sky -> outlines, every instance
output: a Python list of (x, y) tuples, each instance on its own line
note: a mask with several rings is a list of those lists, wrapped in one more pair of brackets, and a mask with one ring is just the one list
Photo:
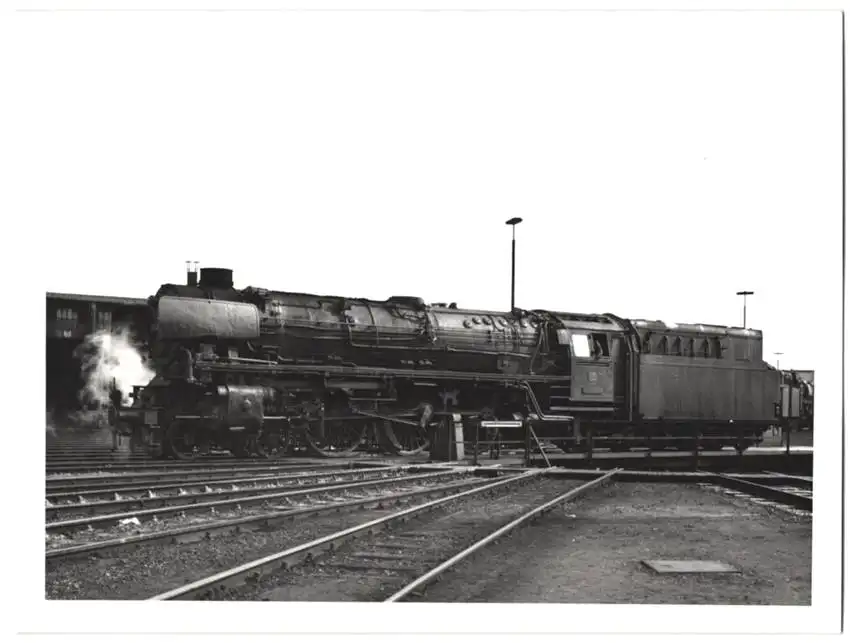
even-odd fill
[(812, 369), (818, 348), (807, 329), (826, 300), (840, 296), (841, 245), (841, 19), (830, 13), (172, 13), (23, 15), (20, 58), (27, 60), (18, 120), (25, 143), (16, 159), (16, 187), (23, 192), (19, 215), (45, 237), (44, 290), (147, 297), (163, 283), (184, 281), (186, 260), (233, 269), (236, 286), (373, 298), (408, 295), (475, 308), (503, 310), (510, 304), (510, 229), (503, 222), (517, 215), (517, 306), (683, 322), (742, 325), (742, 300), (735, 291), (750, 290), (747, 325), (765, 332), (765, 357), (786, 367)]

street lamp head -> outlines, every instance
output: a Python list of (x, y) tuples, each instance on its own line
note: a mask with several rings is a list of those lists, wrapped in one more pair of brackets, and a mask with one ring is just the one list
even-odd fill
[(505, 225), (510, 225), (514, 226), (522, 222), (523, 220), (524, 219), (518, 217), (514, 217), (505, 222), (507, 224)]
[(740, 296), (741, 295), (752, 295), (755, 293), (752, 291), (738, 291), (736, 294)]

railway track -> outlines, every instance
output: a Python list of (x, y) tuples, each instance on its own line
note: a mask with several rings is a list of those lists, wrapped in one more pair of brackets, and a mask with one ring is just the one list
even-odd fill
[[(289, 600), (312, 600), (303, 596), (304, 592), (321, 593), (326, 585), (333, 585), (337, 592), (350, 587), (352, 594), (368, 592), (373, 601), (376, 596), (395, 603), (420, 590), (442, 573), (491, 543), (545, 512), (610, 479), (618, 470), (608, 472), (581, 486), (573, 481), (543, 479), (544, 469), (517, 474), (392, 513), (375, 517), (356, 525), (153, 596), (150, 600), (228, 599), (245, 600), (266, 599), (269, 590), (283, 591), (284, 599), (300, 590), (302, 595)], [(414, 528), (395, 535), (388, 531), (404, 524)], [(323, 553), (328, 555), (318, 563), (295, 569), (301, 563), (314, 563)], [(423, 519), (434, 512), (441, 514), (429, 521)], [(345, 546), (356, 539), (356, 550)]]
[(369, 468), (346, 468), (340, 467), (317, 471), (310, 470), (278, 473), (274, 472), (261, 475), (240, 475), (205, 477), (184, 477), (166, 482), (157, 482), (144, 484), (128, 484), (121, 480), (94, 488), (88, 487), (65, 487), (64, 491), (57, 487), (46, 492), (46, 504), (48, 508), (83, 503), (123, 500), (128, 501), (172, 495), (182, 495), (242, 486), (271, 485), (277, 483), (305, 484), (309, 479), (333, 476), (361, 475), (371, 471), (383, 471), (402, 468), (397, 466)]
[(765, 474), (775, 479), (791, 479), (797, 487), (811, 489), (813, 484), (813, 480), (812, 476), (793, 475), (770, 471), (764, 471)]
[[(467, 587), (493, 575), (493, 556), (510, 558), (515, 543), (498, 543), (546, 512), (560, 507), (613, 477), (621, 484), (674, 481), (724, 494), (746, 513), (743, 502), (792, 507), (807, 493), (806, 480), (767, 472), (726, 476), (701, 472), (527, 470), (486, 467), (448, 467), (422, 476), (429, 468), (406, 467), (409, 473), (382, 482), (350, 479), (358, 474), (380, 475), (381, 471), (337, 470), (336, 474), (348, 474), (347, 483), (282, 491), (279, 497), (244, 507), (238, 503), (211, 507), (202, 496), (195, 517), (166, 514), (146, 516), (144, 524), (92, 530), (72, 529), (70, 538), (58, 534), (46, 539), (46, 590), (49, 598), (72, 599), (298, 601), (330, 601), (345, 600), (393, 602), (427, 600), (423, 592), (436, 582), (431, 600), (450, 601)], [(555, 542), (569, 553), (569, 540), (561, 544), (561, 530), (573, 524), (578, 507), (562, 511), (539, 528), (556, 532)], [(796, 495), (785, 503), (765, 499), (755, 492)], [(524, 543), (537, 529), (516, 536)], [(318, 473), (302, 480), (310, 485), (318, 481)], [(603, 491), (597, 500), (614, 492)]]
[(160, 460), (134, 461), (110, 460), (100, 460), (57, 462), (53, 461), (46, 464), (46, 474), (79, 474), (91, 471), (126, 472), (142, 472), (171, 471), (180, 470), (187, 471), (218, 468), (222, 469), (235, 468), (261, 468), (279, 466), (302, 467), (329, 464), (326, 459), (290, 458), (276, 460), (272, 459), (246, 459), (226, 458), (222, 457), (188, 462)]
[[(133, 472), (92, 475), (68, 475), (49, 477), (46, 484), (47, 495), (60, 493), (107, 490), (113, 490), (121, 486), (144, 485), (159, 483), (183, 483), (188, 484), (193, 481), (203, 481), (207, 479), (267, 475), (274, 475), (290, 473), (331, 471), (346, 468), (346, 466), (338, 463), (320, 463), (308, 465), (283, 465), (260, 467), (207, 468), (188, 471), (175, 470), (140, 473)], [(374, 462), (372, 463), (349, 463), (347, 468), (366, 470), (374, 467), (387, 466), (387, 462)]]
[[(441, 481), (436, 477), (413, 484), (397, 485), (394, 489), (390, 485), (369, 489), (360, 487), (360, 496), (352, 497), (351, 493), (341, 489), (326, 494), (323, 499), (306, 496), (301, 498), (301, 506), (294, 506), (226, 520), (210, 521), (181, 527), (161, 529), (145, 533), (67, 546), (48, 547), (45, 554), (48, 570), (68, 561), (83, 558), (113, 556), (120, 552), (132, 550), (155, 543), (167, 543), (170, 547), (233, 534), (245, 534), (257, 532), (282, 533), (279, 528), (282, 524), (297, 520), (303, 525), (308, 517), (312, 523), (320, 516), (330, 514), (337, 515), (358, 510), (358, 517), (363, 512), (387, 513), (392, 506), (424, 498), (432, 498), (455, 493), (464, 489), (481, 487), (490, 484), (490, 479), (464, 475), (465, 471), (457, 471), (460, 480)], [(336, 525), (341, 518), (335, 518)]]
[(116, 451), (109, 449), (79, 451), (81, 450), (73, 450), (46, 451), (46, 461), (49, 463), (57, 462), (56, 463), (93, 460), (124, 461), (130, 460), (135, 461), (151, 461), (150, 456), (144, 452), (136, 451), (131, 452), (122, 450)]
[[(203, 480), (188, 485), (180, 484), (155, 485), (128, 487), (110, 492), (98, 491), (93, 492), (54, 494), (48, 497), (45, 512), (47, 521), (79, 515), (91, 516), (113, 512), (124, 512), (190, 504), (210, 500), (245, 498), (277, 490), (318, 488), (333, 483), (341, 483), (347, 479), (364, 480), (405, 474), (403, 467), (384, 467), (367, 469), (264, 477), (252, 477), (213, 481)], [(111, 495), (111, 498), (103, 499), (103, 495)]]
[(774, 506), (799, 510), (811, 513), (813, 505), (813, 494), (811, 480), (803, 478), (795, 480), (795, 484), (782, 484), (777, 486), (755, 482), (728, 475), (719, 474), (709, 474), (709, 482), (699, 483), (702, 487), (709, 488), (754, 501)]
[[(199, 513), (213, 514), (229, 510), (242, 510), (248, 506), (272, 503), (286, 503), (306, 497), (324, 494), (343, 493), (368, 487), (411, 484), (416, 484), (435, 479), (461, 475), (458, 470), (447, 470), (424, 474), (406, 475), (401, 469), (393, 472), (382, 472), (365, 480), (340, 484), (327, 484), (315, 485), (310, 488), (293, 489), (269, 493), (217, 492), (191, 495), (160, 499), (178, 503), (165, 502), (166, 506), (114, 513), (106, 513), (49, 522), (45, 526), (46, 534), (72, 534), (80, 530), (106, 529), (122, 524), (135, 524), (177, 515), (182, 516)], [(109, 510), (113, 503), (104, 503)], [(365, 475), (370, 476), (368, 470)]]

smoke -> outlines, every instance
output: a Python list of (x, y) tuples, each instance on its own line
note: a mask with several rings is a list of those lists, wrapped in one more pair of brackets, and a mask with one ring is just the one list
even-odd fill
[(81, 360), (85, 385), (80, 394), (80, 400), (85, 404), (96, 404), (103, 407), (110, 402), (109, 395), (113, 381), (122, 393), (124, 404), (130, 404), (133, 386), (143, 386), (149, 383), (155, 374), (147, 365), (145, 358), (133, 343), (133, 339), (128, 330), (119, 328), (111, 331), (101, 330), (87, 336), (78, 349), (78, 355)]

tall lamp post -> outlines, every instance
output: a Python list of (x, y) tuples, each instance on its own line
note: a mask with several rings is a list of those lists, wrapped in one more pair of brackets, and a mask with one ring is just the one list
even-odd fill
[(515, 266), (516, 244), (515, 231), (516, 225), (522, 222), (522, 218), (515, 217), (506, 221), (506, 225), (510, 225), (512, 228), (512, 251), (511, 274), (511, 312), (513, 312), (515, 305)]
[(781, 370), (780, 367), (780, 356), (784, 355), (784, 353), (782, 352), (774, 352), (773, 354), (775, 355), (777, 359), (776, 364), (777, 370)]
[(746, 299), (748, 295), (752, 295), (755, 293), (752, 291), (738, 291), (736, 294), (744, 297), (743, 312), (743, 328), (745, 329), (747, 328), (746, 315)]

